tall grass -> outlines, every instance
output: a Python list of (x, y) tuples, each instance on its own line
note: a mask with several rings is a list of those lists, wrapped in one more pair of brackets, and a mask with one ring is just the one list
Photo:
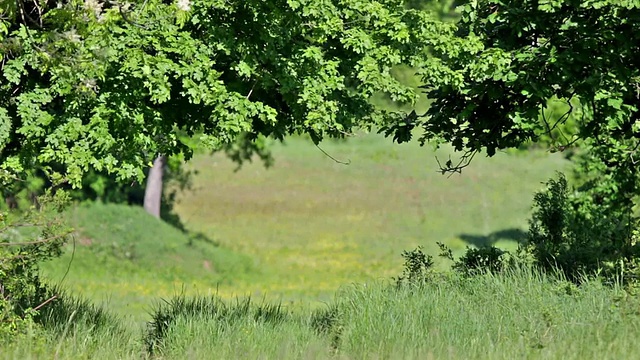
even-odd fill
[(219, 359), (238, 358), (293, 358), (297, 359), (320, 356), (326, 358), (329, 354), (324, 339), (318, 336), (303, 317), (286, 310), (279, 305), (261, 304), (253, 304), (250, 299), (240, 300), (227, 304), (216, 298), (197, 298), (187, 299), (179, 297), (158, 308), (146, 337), (147, 344), (151, 345), (150, 349), (153, 354), (164, 358), (179, 359), (185, 358), (194, 359), (213, 358)]
[(628, 297), (619, 289), (605, 288), (595, 281), (578, 288), (565, 281), (561, 281), (527, 270), (499, 276), (489, 274), (467, 279), (453, 279), (441, 280), (419, 287), (396, 290), (378, 285), (372, 287), (358, 286), (347, 289), (339, 298), (342, 315), (335, 324), (340, 333), (339, 352), (349, 357), (364, 358), (404, 358), (509, 359), (519, 358), (578, 359), (632, 358), (640, 350), (640, 346), (635, 340), (639, 333), (638, 299)]
[(441, 276), (419, 286), (409, 285), (398, 287), (386, 282), (348, 286), (340, 290), (333, 301), (324, 308), (311, 311), (292, 310), (278, 304), (256, 303), (250, 300), (223, 301), (216, 297), (177, 297), (161, 303), (152, 312), (148, 329), (144, 332), (83, 301), (67, 300), (50, 309), (49, 318), (56, 320), (30, 330), (15, 343), (0, 345), (0, 358), (28, 359), (32, 358), (167, 359), (419, 359), (439, 358), (460, 359), (616, 359), (635, 358), (640, 349), (637, 339), (640, 334), (640, 300), (619, 288), (606, 287), (597, 281), (588, 281), (579, 287), (567, 281), (522, 268), (499, 275), (488, 274), (471, 277)]
[(86, 300), (66, 294), (58, 289), (52, 289), (51, 294), (55, 293), (57, 297), (41, 309), (32, 326), (26, 330), (11, 343), (0, 343), (0, 358), (5, 359), (78, 359), (83, 358), (90, 359), (139, 359), (147, 356), (141, 345), (141, 333), (131, 324), (126, 323), (103, 308), (95, 305)]

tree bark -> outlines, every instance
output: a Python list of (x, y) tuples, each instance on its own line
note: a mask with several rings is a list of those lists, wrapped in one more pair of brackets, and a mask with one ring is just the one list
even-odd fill
[(160, 218), (161, 203), (163, 187), (163, 182), (164, 170), (166, 163), (166, 157), (160, 154), (154, 161), (153, 165), (149, 171), (149, 172), (145, 189), (144, 202), (144, 208), (148, 213), (157, 218)]

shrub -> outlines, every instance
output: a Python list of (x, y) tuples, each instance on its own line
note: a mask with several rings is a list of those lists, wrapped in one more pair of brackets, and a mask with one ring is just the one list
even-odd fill
[(456, 260), (453, 255), (452, 250), (442, 243), (437, 243), (441, 251), (440, 256), (453, 262), (452, 269), (457, 272), (465, 276), (470, 276), (488, 272), (497, 273), (503, 271), (505, 267), (507, 251), (491, 246), (486, 246), (478, 248), (473, 248), (467, 247), (465, 254)]
[(525, 248), (535, 259), (536, 263), (544, 269), (557, 269), (564, 273), (570, 280), (578, 282), (586, 275), (599, 274), (610, 280), (620, 276), (624, 278), (623, 272), (628, 274), (627, 279), (633, 279), (631, 274), (637, 267), (633, 266), (640, 250), (636, 244), (637, 219), (632, 215), (631, 206), (603, 199), (603, 195), (594, 188), (584, 188), (579, 191), (570, 191), (566, 178), (560, 173), (557, 178), (548, 180), (546, 189), (537, 193), (534, 197), (534, 209), (530, 223), (528, 240)]
[(40, 280), (38, 264), (43, 261), (60, 255), (62, 246), (71, 232), (60, 215), (63, 208), (68, 203), (68, 198), (64, 192), (56, 192), (55, 194), (47, 193), (39, 198), (38, 207), (33, 206), (27, 211), (21, 214), (5, 212), (0, 213), (0, 336), (7, 338), (24, 331), (31, 322), (37, 317), (39, 309), (47, 304), (52, 297)]
[(501, 249), (491, 246), (476, 248), (470, 248), (468, 247), (464, 255), (454, 262), (453, 269), (467, 276), (471, 276), (477, 274), (489, 272), (496, 273), (500, 272), (504, 269), (505, 261), (504, 257), (507, 252)]
[(432, 256), (424, 254), (420, 246), (415, 249), (410, 251), (403, 251), (402, 256), (404, 260), (403, 272), (400, 276), (394, 279), (397, 286), (401, 286), (404, 284), (419, 284), (427, 281), (430, 276), (433, 272), (432, 268), (434, 264)]

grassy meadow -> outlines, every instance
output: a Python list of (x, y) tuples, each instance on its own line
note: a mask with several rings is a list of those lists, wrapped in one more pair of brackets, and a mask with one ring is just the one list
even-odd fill
[(69, 321), (48, 321), (44, 331), (33, 329), (0, 352), (0, 358), (31, 359), (49, 358), (62, 359), (94, 358), (101, 359), (375, 359), (634, 359), (640, 349), (637, 340), (640, 322), (638, 298), (618, 288), (605, 288), (598, 282), (591, 282), (579, 287), (557, 279), (523, 269), (499, 276), (489, 274), (471, 278), (446, 277), (434, 279), (423, 286), (396, 288), (384, 282), (342, 287), (331, 304), (312, 311), (241, 299), (225, 301), (215, 297), (175, 298), (154, 307), (154, 323), (143, 329), (89, 306), (67, 306), (56, 312), (58, 320), (68, 317)]
[(437, 242), (442, 242), (459, 254), (468, 246), (494, 245), (512, 250), (525, 235), (533, 193), (557, 171), (569, 167), (561, 156), (535, 151), (476, 158), (462, 173), (447, 177), (438, 172), (437, 160), (456, 156), (446, 147), (435, 152), (415, 143), (396, 145), (372, 133), (343, 141), (328, 141), (321, 146), (327, 154), (350, 165), (338, 164), (302, 137), (272, 146), (276, 164), (268, 170), (256, 162), (240, 169), (221, 155), (199, 155), (187, 166), (198, 171), (191, 190), (180, 193), (175, 209), (186, 231), (149, 217), (141, 208), (109, 204), (83, 204), (70, 209), (68, 216), (77, 233), (62, 257), (43, 265), (43, 276), (77, 300), (62, 299), (42, 316), (58, 319), (46, 322), (45, 330), (33, 329), (11, 345), (0, 347), (0, 358), (120, 359), (161, 358), (171, 359), (240, 358), (353, 359), (497, 359), (530, 358), (534, 359), (631, 358), (638, 350), (639, 299), (618, 288), (604, 287), (595, 281), (580, 287), (527, 269), (515, 270), (505, 275), (488, 275), (465, 279), (446, 272), (448, 264), (436, 257), (436, 267), (446, 274), (421, 287), (394, 288), (391, 278), (402, 273), (402, 251), (422, 245), (426, 254), (438, 254)]
[(105, 302), (117, 312), (143, 319), (152, 300), (177, 294), (217, 294), (225, 298), (245, 296), (276, 301), (319, 304), (329, 301), (341, 286), (389, 278), (400, 273), (402, 264), (401, 251), (422, 245), (427, 253), (437, 253), (436, 242), (442, 242), (460, 253), (468, 246), (495, 245), (513, 249), (526, 231), (533, 193), (541, 187), (541, 183), (567, 165), (561, 157), (544, 153), (500, 154), (493, 158), (478, 157), (463, 173), (447, 177), (439, 173), (436, 158), (447, 159), (452, 153), (445, 148), (434, 154), (433, 149), (416, 144), (396, 145), (377, 135), (363, 135), (344, 142), (330, 141), (321, 148), (336, 159), (350, 161), (349, 165), (337, 164), (306, 139), (292, 139), (272, 147), (276, 165), (266, 170), (261, 163), (248, 164), (237, 172), (235, 164), (222, 156), (198, 156), (187, 166), (197, 170), (192, 190), (181, 193), (175, 209), (188, 233), (149, 218), (142, 209), (110, 204), (82, 205), (70, 212), (70, 219), (79, 232), (65, 256), (45, 266), (45, 273), (54, 281), (64, 280), (64, 284), (98, 302)]
[(275, 167), (267, 169), (257, 162), (234, 172), (235, 165), (221, 157), (198, 157), (188, 165), (198, 171), (193, 191), (182, 194), (176, 209), (188, 229), (203, 234), (225, 248), (251, 257), (260, 274), (232, 287), (237, 293), (288, 299), (328, 300), (341, 285), (388, 278), (399, 273), (401, 265), (400, 251), (422, 245), (429, 254), (437, 252), (436, 242), (442, 242), (460, 253), (467, 246), (496, 245), (512, 249), (525, 235), (533, 194), (545, 180), (568, 165), (561, 157), (535, 152), (516, 155), (501, 154), (491, 159), (480, 157), (462, 173), (447, 177), (438, 172), (436, 156), (441, 160), (455, 155), (446, 148), (434, 153), (432, 149), (415, 144), (395, 145), (377, 135), (366, 135), (343, 142), (326, 142), (321, 148), (337, 160), (350, 163), (345, 165), (333, 161), (306, 140), (293, 139), (274, 147)]

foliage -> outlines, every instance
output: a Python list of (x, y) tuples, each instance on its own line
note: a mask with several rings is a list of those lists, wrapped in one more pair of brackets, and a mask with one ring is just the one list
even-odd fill
[(438, 0), (434, 1), (430, 0), (406, 0), (405, 4), (408, 8), (417, 9), (421, 9), (435, 12), (437, 14), (437, 18), (446, 21), (457, 21), (459, 18), (459, 13), (457, 10), (457, 8), (467, 1), (465, 0)]
[[(74, 189), (70, 186), (60, 185), (65, 188), (73, 200), (82, 201), (99, 201), (107, 203), (119, 203), (133, 205), (142, 205), (144, 199), (145, 183), (137, 181), (127, 182), (118, 181), (116, 176), (105, 171), (98, 171), (90, 169), (84, 174), (80, 188)], [(180, 192), (192, 189), (193, 177), (198, 174), (198, 169), (188, 169), (184, 167), (185, 159), (183, 155), (179, 154), (168, 158), (164, 175), (162, 199), (162, 218), (175, 225), (181, 226), (174, 209), (176, 198)], [(0, 203), (0, 209), (26, 209), (33, 205), (37, 197), (52, 185), (45, 172), (38, 170), (27, 171), (25, 181), (15, 181), (9, 186), (4, 187), (2, 193), (5, 199), (5, 203)], [(222, 151), (233, 161), (237, 164), (238, 171), (247, 162), (251, 162), (255, 157), (262, 161), (265, 167), (273, 166), (273, 158), (269, 148), (271, 141), (263, 136), (251, 141), (246, 134), (239, 137), (235, 142), (225, 145)], [(203, 151), (194, 139), (181, 138), (195, 151)], [(52, 166), (58, 171), (63, 171), (60, 166)], [(149, 173), (146, 168), (144, 174)]]
[(34, 208), (17, 218), (13, 214), (5, 212), (0, 214), (0, 337), (11, 335), (24, 331), (27, 325), (37, 314), (37, 310), (47, 303), (47, 290), (40, 281), (38, 264), (43, 261), (60, 255), (62, 245), (70, 234), (70, 230), (60, 216), (60, 212), (68, 200), (64, 192), (58, 192), (54, 194), (50, 192), (39, 199), (39, 208)]
[[(169, 3), (158, 0), (133, 2), (124, 7), (117, 3), (70, 0), (56, 4), (22, 0), (13, 5), (3, 5), (0, 47), (3, 60), (0, 111), (1, 168), (7, 172), (3, 177), (12, 177), (40, 164), (49, 175), (66, 178), (72, 186), (80, 186), (84, 175), (90, 168), (116, 174), (119, 180), (142, 177), (142, 171), (157, 154), (172, 155), (183, 152), (188, 159), (192, 151), (178, 135), (197, 136), (206, 146), (218, 150), (246, 133), (251, 141), (262, 135), (279, 138), (292, 133), (308, 133), (316, 143), (326, 136), (342, 137), (358, 126), (368, 127), (383, 121), (387, 122), (401, 115), (374, 108), (367, 100), (373, 93), (382, 92), (401, 102), (413, 102), (417, 95), (394, 79), (389, 70), (399, 63), (414, 65), (423, 55), (425, 47), (441, 45), (453, 31), (453, 25), (441, 25), (424, 12), (405, 9), (399, 0), (302, 1), (260, 0), (228, 3), (216, 0), (200, 0)], [(62, 174), (49, 168), (52, 163), (63, 165)]]
[(546, 189), (536, 194), (534, 198), (534, 210), (530, 224), (528, 247), (540, 266), (549, 269), (561, 269), (569, 279), (576, 281), (587, 275), (600, 274), (611, 280), (621, 276), (629, 280), (634, 280), (635, 266), (625, 266), (625, 264), (633, 264), (640, 251), (637, 245), (637, 238), (638, 218), (632, 214), (630, 208), (618, 208), (596, 188), (585, 189), (571, 192), (564, 175), (559, 175), (557, 179), (548, 180)]
[(434, 264), (432, 256), (424, 254), (421, 247), (417, 247), (416, 249), (409, 251), (404, 250), (401, 255), (404, 259), (403, 271), (401, 275), (394, 279), (396, 286), (400, 287), (404, 284), (420, 284), (428, 280), (433, 271), (433, 266)]
[(505, 269), (506, 260), (505, 257), (510, 253), (494, 246), (486, 246), (478, 248), (467, 247), (463, 255), (456, 259), (454, 258), (452, 250), (442, 243), (437, 243), (440, 249), (440, 256), (453, 262), (452, 269), (465, 276), (472, 276), (482, 274), (487, 272), (497, 274)]
[[(581, 105), (577, 99), (572, 99), (570, 104), (556, 98), (552, 98), (548, 100), (545, 108), (541, 109), (539, 119), (539, 126), (546, 130), (542, 132), (524, 146), (531, 148), (536, 147), (547, 149), (551, 152), (562, 152), (565, 157), (572, 159), (576, 154), (580, 152), (578, 148), (582, 145), (580, 141), (575, 141), (580, 131)], [(553, 126), (546, 127), (554, 119), (564, 119)]]
[[(556, 148), (567, 147), (581, 139), (589, 146), (598, 147), (598, 157), (616, 171), (633, 172), (639, 138), (637, 125), (640, 90), (639, 44), (640, 4), (636, 1), (512, 1), (480, 0), (466, 3), (458, 29), (459, 35), (440, 56), (426, 63), (421, 70), (429, 98), (434, 101), (425, 117), (415, 116), (412, 122), (392, 124), (384, 129), (399, 141), (407, 140), (410, 128), (422, 127), (421, 141), (437, 140), (452, 143), (457, 150), (468, 152), (466, 164), (475, 153), (482, 150), (491, 156), (499, 150), (513, 147), (551, 133), (573, 114), (578, 115), (579, 131), (573, 138), (562, 139)], [(557, 118), (540, 120), (541, 111), (551, 98), (567, 103), (568, 110)], [(437, 77), (433, 75), (432, 61), (443, 65)]]
[(467, 248), (466, 252), (456, 262), (453, 266), (454, 269), (468, 276), (486, 272), (497, 273), (501, 272), (505, 266), (505, 256), (507, 252), (499, 248), (492, 246), (486, 246), (488, 247), (474, 248)]

